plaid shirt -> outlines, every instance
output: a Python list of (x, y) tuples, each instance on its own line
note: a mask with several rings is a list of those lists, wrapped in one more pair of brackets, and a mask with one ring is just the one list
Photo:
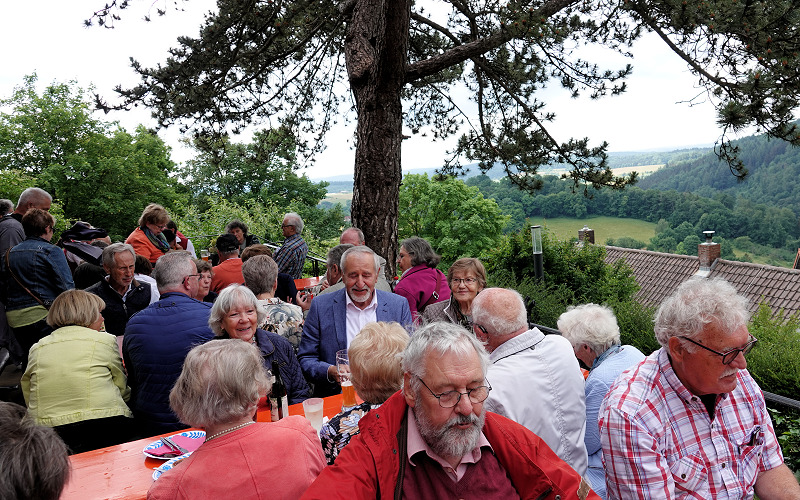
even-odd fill
[(717, 397), (713, 422), (700, 398), (692, 394), (680, 381), (671, 366), (666, 350), (660, 349), (618, 377), (600, 407), (599, 422), (606, 476), (608, 499), (752, 499), (754, 485), (759, 472), (777, 467), (784, 462), (760, 388), (746, 370), (739, 371), (736, 390)]
[(295, 234), (285, 239), (282, 246), (275, 251), (273, 258), (278, 266), (279, 272), (291, 275), (294, 279), (298, 279), (302, 277), (303, 268), (308, 250), (308, 246), (299, 234)]

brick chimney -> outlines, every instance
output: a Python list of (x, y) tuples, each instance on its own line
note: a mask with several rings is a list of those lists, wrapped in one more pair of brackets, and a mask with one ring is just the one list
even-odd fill
[(578, 231), (578, 237), (579, 243), (586, 243), (595, 244), (595, 239), (594, 230), (589, 228), (585, 225), (582, 229)]
[(720, 245), (712, 241), (715, 231), (702, 231), (706, 238), (705, 242), (698, 245), (699, 269), (701, 271), (710, 271), (713, 264), (721, 255)]

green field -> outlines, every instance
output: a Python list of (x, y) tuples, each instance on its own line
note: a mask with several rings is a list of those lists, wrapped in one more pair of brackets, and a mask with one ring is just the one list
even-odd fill
[(601, 216), (577, 219), (561, 217), (545, 219), (540, 217), (529, 219), (530, 223), (543, 225), (558, 238), (563, 240), (578, 236), (578, 231), (586, 225), (595, 232), (595, 243), (603, 245), (608, 238), (616, 239), (625, 236), (647, 243), (655, 234), (656, 224), (634, 219)]

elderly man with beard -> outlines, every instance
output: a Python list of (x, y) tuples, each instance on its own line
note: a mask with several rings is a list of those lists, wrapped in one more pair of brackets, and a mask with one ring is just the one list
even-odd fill
[(327, 467), (301, 498), (308, 499), (441, 498), (477, 499), (498, 498), (574, 499), (599, 498), (570, 466), (564, 462), (537, 436), (519, 424), (485, 410), (483, 404), (492, 388), (486, 377), (489, 356), (477, 339), (461, 326), (437, 321), (416, 330), (403, 356), (404, 383), (402, 391), (396, 393), (380, 407), (367, 413), (359, 423), (361, 432), (343, 449), (332, 466)]
[(761, 499), (800, 499), (800, 486), (784, 462), (762, 392), (747, 370), (745, 356), (757, 342), (747, 330), (748, 311), (747, 300), (723, 279), (694, 278), (681, 284), (661, 305), (655, 317), (655, 335), (663, 347), (617, 377), (599, 410), (599, 424), (606, 475), (608, 499), (639, 499), (652, 498), (751, 499), (754, 493)]
[(408, 302), (402, 297), (375, 289), (379, 267), (375, 252), (365, 246), (357, 246), (346, 249), (341, 258), (344, 287), (337, 291), (314, 298), (304, 325), (298, 353), (298, 358), (304, 374), (308, 380), (314, 384), (314, 397), (325, 397), (340, 392), (336, 362), (336, 352), (347, 348), (352, 340), (367, 323), (378, 321), (397, 322), (407, 329), (411, 326), (412, 320)]

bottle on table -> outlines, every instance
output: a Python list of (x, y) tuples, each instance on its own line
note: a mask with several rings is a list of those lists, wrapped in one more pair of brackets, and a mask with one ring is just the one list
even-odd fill
[(285, 384), (282, 379), (277, 361), (272, 362), (273, 383), (270, 397), (270, 401), (272, 421), (274, 422), (288, 416), (288, 396)]

